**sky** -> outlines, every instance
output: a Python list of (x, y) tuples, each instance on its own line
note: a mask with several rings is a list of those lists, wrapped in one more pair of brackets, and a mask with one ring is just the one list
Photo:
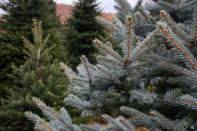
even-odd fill
[[(115, 4), (114, 0), (98, 0), (99, 4), (100, 2), (100, 7), (103, 11), (108, 12), (115, 12), (114, 8), (113, 7)], [(58, 3), (73, 4), (74, 1), (77, 1), (75, 0), (54, 0)], [(131, 5), (135, 5), (135, 3), (139, 0), (128, 0)]]

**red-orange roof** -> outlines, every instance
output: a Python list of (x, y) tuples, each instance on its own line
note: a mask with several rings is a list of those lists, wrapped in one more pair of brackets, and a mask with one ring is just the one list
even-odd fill
[(101, 16), (105, 19), (109, 21), (112, 21), (113, 19), (113, 14), (111, 13), (107, 13), (103, 12), (102, 14), (101, 12)]

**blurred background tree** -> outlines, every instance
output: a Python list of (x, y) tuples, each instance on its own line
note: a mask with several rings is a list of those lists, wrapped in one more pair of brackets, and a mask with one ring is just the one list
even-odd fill
[(60, 69), (59, 63), (57, 59), (53, 59), (51, 51), (56, 47), (54, 46), (49, 46), (49, 42), (50, 36), (43, 38), (43, 34), (41, 24), (42, 23), (34, 22), (33, 35), (33, 43), (28, 40), (24, 37), (24, 47), (25, 49), (23, 53), (26, 55), (25, 60), (26, 60), (24, 64), (20, 66), (12, 66), (13, 71), (11, 76), (9, 77), (13, 78), (13, 86), (10, 98), (7, 100), (8, 104), (5, 104), (0, 107), (0, 130), (5, 131), (29, 131), (33, 129), (29, 122), (25, 118), (24, 111), (32, 109), (36, 112), (40, 114), (40, 113), (35, 107), (32, 102), (31, 98), (34, 96), (40, 97), (46, 101), (46, 103), (57, 109), (63, 105), (63, 100), (67, 93), (67, 81)]
[(22, 36), (23, 36), (31, 41), (32, 39), (32, 35), (31, 31), (32, 25), (32, 19), (36, 19), (43, 22), (43, 27), (45, 35), (49, 33), (51, 34), (49, 42), (49, 45), (57, 45), (51, 51), (53, 56), (59, 60), (65, 61), (65, 50), (63, 44), (64, 39), (62, 33), (62, 27), (56, 15), (56, 3), (52, 0), (2, 0), (0, 4), (0, 8), (7, 12), (2, 16), (2, 20), (0, 24), (0, 29), (3, 30), (0, 34), (0, 70), (0, 98), (4, 98), (8, 96), (8, 89), (10, 89), (13, 84), (13, 80), (9, 78), (7, 74), (12, 73), (11, 64), (19, 65), (24, 63), (25, 59), (24, 58), (24, 54), (22, 50), (24, 49), (24, 45), (22, 41)]
[(80, 61), (79, 57), (82, 55), (86, 55), (89, 60), (94, 63), (96, 62), (96, 50), (94, 46), (93, 45), (93, 40), (96, 38), (101, 38), (105, 36), (104, 27), (103, 27), (97, 22), (95, 18), (100, 15), (100, 11), (97, 3), (96, 0), (80, 0), (75, 3), (75, 7), (74, 7), (72, 16), (68, 21), (65, 35), (66, 37), (66, 44), (68, 56), (68, 62), (70, 66), (70, 67), (74, 68), (78, 65)]

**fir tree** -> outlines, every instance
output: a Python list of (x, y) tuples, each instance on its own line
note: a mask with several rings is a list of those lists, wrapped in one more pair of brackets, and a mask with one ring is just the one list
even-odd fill
[(155, 29), (155, 22), (156, 22), (152, 16), (146, 11), (142, 5), (143, 1), (144, 0), (138, 0), (137, 4), (132, 8), (131, 7), (127, 0), (115, 0), (116, 4), (114, 7), (117, 11), (117, 15), (116, 15), (119, 19), (121, 21), (126, 24), (126, 19), (124, 19), (128, 16), (132, 16), (134, 19), (134, 30), (136, 35), (145, 38), (149, 33)]
[[(113, 112), (111, 115), (120, 115), (118, 110), (115, 109), (120, 107), (120, 111), (128, 117), (119, 116), (115, 119), (107, 115), (101, 116), (108, 122), (107, 126), (97, 124), (95, 125), (82, 125), (78, 126), (72, 123), (72, 121), (66, 110), (63, 108), (58, 112), (45, 105), (43, 102), (36, 98), (33, 98), (34, 103), (38, 106), (49, 119), (50, 123), (47, 122), (31, 112), (26, 112), (26, 116), (32, 120), (35, 124), (35, 129), (40, 130), (71, 130), (78, 131), (87, 130), (96, 131), (101, 130), (112, 131), (135, 131), (137, 127), (143, 127), (144, 129), (156, 131), (164, 130), (175, 131), (187, 131), (196, 129), (196, 120), (197, 100), (195, 87), (196, 83), (196, 59), (189, 49), (190, 42), (188, 43), (182, 35), (188, 36), (188, 39), (195, 39), (195, 29), (191, 28), (196, 25), (196, 18), (191, 18), (192, 26), (186, 26), (183, 24), (177, 24), (169, 14), (163, 10), (160, 13), (161, 20), (155, 25), (156, 29), (150, 33), (148, 35), (145, 39), (135, 39), (137, 37), (133, 31), (135, 26), (132, 17), (128, 16), (125, 22), (115, 17), (115, 24), (101, 20), (103, 24), (112, 29), (118, 31), (117, 33), (121, 38), (122, 43), (120, 45), (125, 55), (121, 56), (113, 50), (110, 43), (105, 44), (98, 40), (95, 40), (95, 46), (100, 50), (100, 56), (98, 56), (98, 64), (94, 65), (90, 64), (85, 56), (81, 56), (81, 63), (78, 67), (78, 72), (76, 73), (64, 64), (61, 64), (64, 69), (67, 76), (70, 80), (70, 88), (73, 94), (69, 94), (65, 99), (66, 103), (77, 108), (82, 111), (82, 116), (95, 115), (102, 113), (106, 113), (110, 114), (109, 110)], [(178, 87), (175, 82), (173, 87), (169, 88), (167, 84), (170, 81), (166, 81), (166, 86), (162, 91), (158, 86), (151, 88), (142, 80), (147, 77), (151, 77), (149, 73), (159, 69), (156, 65), (162, 65), (164, 69), (176, 73), (171, 77), (184, 84)], [(162, 43), (166, 38), (171, 47), (162, 49), (158, 43)], [(169, 54), (163, 57), (163, 54), (174, 52), (171, 55), (175, 61), (168, 58)], [(176, 65), (177, 63), (181, 63), (181, 67)], [(158, 37), (164, 39), (154, 39)], [(136, 44), (135, 40), (140, 40)], [(117, 111), (118, 113), (113, 114)]]
[[(104, 56), (99, 56), (98, 63), (96, 66), (91, 65), (83, 55), (81, 58), (81, 65), (78, 66), (78, 75), (62, 63), (62, 66), (71, 82), (71, 88), (74, 94), (70, 94), (65, 100), (66, 103), (75, 107), (83, 111), (81, 115), (83, 116), (90, 115), (94, 115), (99, 112), (105, 112), (107, 108), (114, 111), (116, 104), (121, 105), (120, 110), (122, 112), (127, 116), (132, 116), (127, 119), (121, 116), (115, 119), (107, 115), (101, 116), (108, 122), (109, 126), (93, 125), (82, 125), (78, 126), (72, 123), (72, 121), (66, 110), (63, 108), (58, 112), (47, 106), (43, 102), (36, 98), (33, 98), (34, 103), (38, 106), (49, 119), (50, 123), (47, 122), (31, 112), (25, 112), (26, 116), (32, 120), (35, 124), (35, 130), (72, 130), (76, 131), (89, 130), (95, 131), (100, 130), (104, 130), (109, 131), (113, 130), (128, 131), (132, 130), (135, 131), (136, 127), (142, 127), (148, 130), (158, 131), (163, 130), (175, 131), (184, 130), (195, 130), (197, 102), (196, 96), (191, 93), (193, 92), (185, 92), (183, 88), (178, 88), (167, 91), (163, 94), (148, 90), (148, 87), (141, 86), (137, 87), (129, 85), (130, 89), (130, 97), (127, 98), (128, 95), (125, 89), (126, 86), (122, 86), (118, 85), (119, 89), (115, 85), (119, 83), (126, 83), (119, 78), (126, 76), (129, 79), (133, 79), (133, 73), (139, 73), (137, 69), (143, 71), (142, 69), (134, 68), (137, 63), (140, 65), (140, 63), (145, 61), (138, 59), (132, 60), (135, 58), (145, 57), (142, 54), (146, 53), (146, 50), (149, 49), (150, 45), (146, 45), (154, 38), (156, 32), (164, 36), (172, 42), (173, 51), (177, 52), (178, 56), (179, 57), (186, 62), (191, 71), (178, 67), (167, 62), (163, 63), (157, 60), (157, 64), (163, 65), (166, 69), (170, 69), (173, 71), (179, 72), (185, 75), (184, 78), (193, 78), (185, 81), (195, 83), (196, 81), (196, 72), (192, 72), (196, 70), (196, 60), (186, 47), (183, 45), (182, 41), (166, 22), (158, 22), (157, 29), (153, 32), (141, 43), (139, 43), (132, 51), (129, 44), (125, 42), (125, 46), (120, 46), (124, 49), (125, 57), (121, 58), (111, 47), (108, 42), (106, 45), (96, 40), (96, 45), (100, 50)], [(154, 109), (159, 109), (160, 105), (163, 108), (167, 106), (169, 111), (175, 109), (178, 111), (173, 117), (167, 118), (168, 114), (163, 115)], [(168, 16), (168, 21), (172, 20), (168, 14), (164, 11), (161, 11), (161, 16)], [(142, 109), (146, 106), (150, 106), (153, 110), (148, 108)], [(145, 112), (150, 112), (149, 115), (138, 110), (142, 110)], [(130, 23), (130, 18), (128, 18), (128, 26)], [(117, 75), (112, 71), (116, 70)], [(131, 107), (122, 106), (122, 105), (127, 105)], [(129, 52), (132, 54), (130, 58)], [(121, 93), (117, 92), (121, 89)], [(122, 74), (119, 77), (118, 73)], [(124, 62), (128, 60), (131, 62)], [(146, 66), (142, 65), (144, 69)], [(133, 81), (127, 81), (130, 83)], [(189, 93), (189, 95), (183, 93)], [(186, 112), (188, 113), (181, 113)]]
[(41, 23), (34, 22), (34, 27), (32, 32), (33, 34), (33, 43), (32, 43), (24, 37), (24, 46), (25, 48), (24, 53), (26, 57), (25, 63), (19, 67), (13, 65), (13, 72), (11, 76), (13, 78), (15, 87), (12, 91), (11, 96), (7, 102), (7, 104), (1, 106), (0, 111), (0, 124), (1, 122), (0, 130), (12, 131), (16, 130), (20, 130), (20, 131), (24, 130), (28, 131), (33, 129), (26, 120), (23, 114), (25, 110), (29, 110), (32, 109), (38, 113), (39, 113), (33, 105), (31, 100), (32, 96), (36, 96), (41, 98), (49, 104), (53, 106), (57, 109), (63, 105), (62, 99), (66, 96), (67, 85), (67, 81), (60, 70), (60, 67), (58, 61), (53, 59), (51, 52), (55, 46), (49, 46), (49, 42), (50, 36), (43, 38), (43, 34), (41, 26)]
[[(49, 33), (51, 34), (50, 41), (50, 45), (56, 45), (53, 50), (53, 56), (57, 58), (58, 59), (64, 60), (65, 56), (64, 54), (65, 50), (64, 49), (62, 36), (63, 36), (60, 30), (61, 25), (56, 16), (56, 6), (54, 1), (52, 0), (3, 0), (0, 4), (1, 9), (2, 9), (7, 13), (2, 16), (3, 21), (1, 21), (0, 25), (0, 29), (4, 31), (0, 33), (0, 51), (1, 49), (0, 58), (0, 69), (1, 67), (0, 76), (0, 81), (1, 89), (6, 87), (12, 85), (12, 80), (6, 75), (11, 72), (11, 64), (14, 63), (15, 65), (19, 65), (23, 63), (24, 61), (23, 44), (22, 40), (22, 36), (28, 38), (26, 39), (32, 40), (31, 27), (32, 29), (32, 20), (35, 19), (42, 21), (44, 30), (44, 34), (48, 34)], [(5, 93), (1, 92), (1, 97), (5, 97)]]
[[(98, 40), (94, 41), (96, 48), (99, 50), (100, 54), (97, 58), (98, 64), (94, 65), (90, 64), (88, 60), (85, 56), (81, 56), (81, 63), (77, 68), (77, 72), (75, 72), (66, 65), (61, 63), (61, 65), (70, 81), (70, 87), (71, 93), (64, 100), (67, 104), (77, 108), (82, 111), (81, 116), (83, 117), (92, 115), (94, 116), (106, 113), (109, 115), (101, 115), (107, 121), (108, 125), (102, 125), (98, 124), (92, 125), (82, 125), (78, 126), (73, 123), (67, 111), (63, 108), (62, 108), (57, 112), (36, 98), (32, 98), (34, 102), (43, 113), (48, 117), (50, 122), (45, 121), (37, 115), (30, 112), (25, 112), (26, 116), (34, 122), (36, 130), (54, 130), (95, 131), (103, 130), (108, 131), (134, 131), (141, 127), (147, 130), (158, 131), (164, 130), (171, 131), (185, 131), (196, 130), (197, 112), (197, 99), (196, 94), (197, 90), (192, 90), (196, 88), (196, 69), (197, 61), (189, 48), (190, 42), (188, 43), (182, 35), (185, 34), (190, 39), (194, 39), (195, 29), (191, 28), (196, 24), (195, 15), (189, 20), (193, 23), (189, 26), (175, 22), (171, 16), (165, 11), (161, 9), (160, 14), (161, 19), (157, 23), (154, 30), (144, 38), (138, 38), (135, 33), (135, 16), (133, 19), (134, 14), (127, 15), (125, 22), (115, 17), (114, 22), (113, 23), (99, 19), (101, 22), (109, 28), (115, 30), (120, 38), (121, 43), (120, 46), (123, 51), (123, 57), (114, 51), (110, 43), (104, 43)], [(159, 68), (161, 70), (165, 69), (172, 72), (172, 77), (176, 77), (179, 82), (180, 86), (174, 81), (174, 86), (169, 87), (168, 82), (170, 81), (163, 81), (166, 85), (162, 90), (158, 86), (152, 87), (147, 83), (154, 83), (153, 80), (147, 82), (143, 80), (152, 77), (150, 74)], [(172, 48), (160, 48), (161, 44), (165, 46), (165, 44), (169, 44)], [(124, 6), (128, 3), (126, 1), (122, 1)], [(124, 10), (127, 11), (129, 6), (125, 6)], [(119, 116), (121, 111), (125, 117)], [(110, 115), (116, 116), (115, 118), (108, 116)], [(167, 39), (167, 43), (163, 41)]]
[(95, 60), (96, 50), (92, 42), (95, 38), (99, 38), (104, 35), (103, 27), (96, 21), (95, 17), (101, 14), (98, 8), (98, 3), (97, 5), (96, 0), (80, 0), (75, 3), (75, 8), (74, 6), (72, 18), (68, 21), (67, 25), (66, 36), (66, 42), (68, 57), (69, 65), (73, 68), (75, 68), (79, 63), (79, 57), (82, 55), (86, 55), (89, 60), (95, 64)]

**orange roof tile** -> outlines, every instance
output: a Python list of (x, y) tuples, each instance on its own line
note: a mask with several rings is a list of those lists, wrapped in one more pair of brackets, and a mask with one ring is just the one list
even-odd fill
[(103, 12), (101, 15), (103, 18), (109, 21), (112, 21), (113, 19), (113, 14), (111, 13), (107, 13)]

